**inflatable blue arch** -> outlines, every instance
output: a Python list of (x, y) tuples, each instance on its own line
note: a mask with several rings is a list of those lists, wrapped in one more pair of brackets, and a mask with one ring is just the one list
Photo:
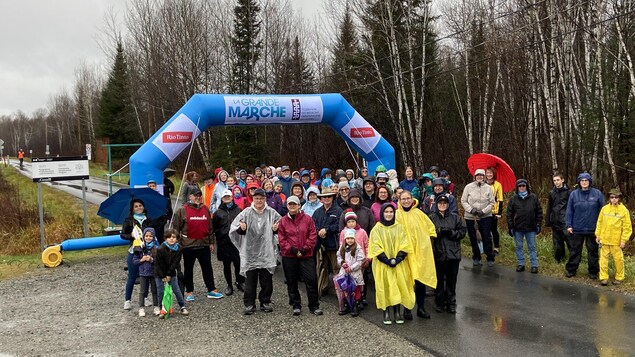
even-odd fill
[[(367, 162), (369, 172), (374, 172), (377, 165), (383, 165), (388, 169), (395, 169), (395, 155), (393, 147), (339, 94), (293, 95), (240, 95), (196, 94), (156, 133), (130, 157), (130, 187), (145, 187), (150, 179), (163, 186), (163, 170), (190, 145), (201, 132), (212, 126), (229, 125), (258, 125), (327, 124), (355, 149)], [(79, 250), (124, 245), (130, 243), (117, 235), (66, 240), (60, 244), (48, 247), (42, 254), (42, 262), (49, 267), (55, 267), (62, 263), (62, 251)]]
[(395, 168), (395, 156), (394, 149), (339, 93), (331, 94), (263, 95), (242, 95), (196, 94), (140, 148), (130, 158), (130, 187), (144, 187), (149, 180), (154, 180), (161, 186), (163, 182), (163, 171), (182, 151), (186, 149), (201, 132), (212, 126), (229, 125), (264, 125), (327, 124), (356, 150), (367, 162), (369, 172), (373, 172), (378, 165), (383, 165), (388, 169)]

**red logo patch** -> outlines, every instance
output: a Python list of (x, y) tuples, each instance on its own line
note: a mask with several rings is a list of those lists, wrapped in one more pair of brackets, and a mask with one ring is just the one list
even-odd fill
[(350, 131), (350, 137), (353, 138), (365, 138), (374, 137), (375, 135), (374, 129), (371, 127), (364, 127), (360, 128), (351, 128)]
[(191, 142), (192, 138), (192, 132), (184, 132), (178, 131), (180, 132), (164, 132), (162, 135), (164, 144), (165, 143), (187, 143)]

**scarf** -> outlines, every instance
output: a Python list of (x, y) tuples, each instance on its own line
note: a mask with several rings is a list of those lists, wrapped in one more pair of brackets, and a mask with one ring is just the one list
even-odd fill
[(168, 247), (171, 251), (178, 251), (180, 247), (178, 242), (173, 245), (168, 244), (166, 240), (163, 244)]
[(143, 223), (147, 218), (145, 214), (143, 213), (140, 214), (134, 213), (133, 217), (141, 226)]
[(527, 197), (528, 193), (528, 191), (523, 191), (525, 192), (518, 192), (518, 194), (522, 199), (523, 197), (523, 199)]

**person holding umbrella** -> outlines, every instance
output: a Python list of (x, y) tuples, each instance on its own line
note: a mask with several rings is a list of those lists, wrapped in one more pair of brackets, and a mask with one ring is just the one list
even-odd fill
[(189, 197), (187, 202), (175, 212), (174, 221), (174, 228), (178, 231), (179, 242), (183, 249), (184, 273), (185, 286), (186, 288), (185, 297), (186, 301), (194, 301), (195, 297), (193, 293), (194, 289), (193, 274), (194, 263), (198, 260), (202, 273), (204, 282), (207, 287), (207, 298), (219, 299), (224, 297), (223, 293), (218, 292), (215, 286), (213, 270), (211, 263), (211, 254), (214, 250), (214, 243), (211, 216), (208, 208), (202, 202), (202, 192), (197, 186), (189, 188)]
[(461, 198), (461, 202), (465, 212), (464, 214), (473, 254), (473, 266), (481, 266), (481, 252), (477, 235), (477, 227), (481, 238), (488, 265), (490, 267), (494, 265), (495, 257), (493, 253), (491, 233), (492, 215), (492, 211), (495, 201), (492, 188), (485, 182), (485, 175), (486, 173), (484, 169), (476, 169), (474, 176), (474, 181), (465, 186), (463, 194)]
[(146, 228), (155, 228), (152, 221), (148, 215), (143, 200), (134, 197), (130, 202), (129, 214), (124, 221), (122, 227), (121, 239), (130, 241), (127, 259), (127, 271), (128, 275), (125, 290), (125, 295), (124, 310), (132, 310), (131, 299), (135, 282), (138, 276), (139, 270), (139, 265), (134, 264), (134, 248), (142, 246), (143, 232)]

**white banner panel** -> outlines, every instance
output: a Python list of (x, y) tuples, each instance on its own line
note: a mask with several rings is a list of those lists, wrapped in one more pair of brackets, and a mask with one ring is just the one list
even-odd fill
[(188, 118), (185, 114), (180, 114), (176, 119), (165, 128), (152, 142), (157, 147), (172, 161), (200, 134), (200, 131), (194, 122)]
[(373, 150), (379, 142), (382, 136), (372, 127), (369, 124), (359, 113), (355, 112), (355, 113), (349, 122), (340, 130), (348, 137), (363, 151), (367, 154)]
[(246, 125), (261, 124), (310, 123), (321, 123), (323, 116), (323, 105), (321, 97), (317, 96), (299, 96), (295, 97), (289, 96), (251, 96), (224, 96), (225, 106), (225, 124), (242, 124)]

